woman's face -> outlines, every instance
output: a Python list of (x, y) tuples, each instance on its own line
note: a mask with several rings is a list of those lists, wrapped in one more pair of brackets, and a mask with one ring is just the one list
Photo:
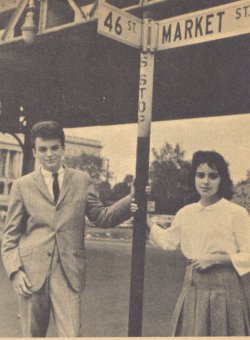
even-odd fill
[(202, 163), (197, 167), (195, 177), (195, 187), (201, 198), (208, 199), (214, 198), (218, 195), (218, 191), (221, 180), (221, 178), (216, 168), (212, 168), (206, 163)]

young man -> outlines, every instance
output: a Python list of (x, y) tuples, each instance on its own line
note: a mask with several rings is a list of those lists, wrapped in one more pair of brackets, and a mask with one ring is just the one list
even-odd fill
[(52, 121), (44, 121), (34, 125), (31, 131), (31, 139), (34, 157), (40, 162), (40, 169), (18, 179), (14, 183), (11, 191), (2, 243), (2, 257), (5, 268), (16, 292), (19, 296), (22, 329), (24, 337), (42, 337), (46, 336), (51, 310), (56, 324), (58, 336), (63, 337), (75, 337), (80, 336), (81, 320), (81, 294), (84, 288), (85, 276), (85, 259), (84, 236), (85, 215), (98, 226), (105, 227), (115, 226), (130, 217), (130, 203), (132, 199), (133, 193), (108, 208), (104, 208), (95, 193), (94, 188), (89, 176), (81, 171), (67, 168), (62, 164), (65, 136), (60, 125)]

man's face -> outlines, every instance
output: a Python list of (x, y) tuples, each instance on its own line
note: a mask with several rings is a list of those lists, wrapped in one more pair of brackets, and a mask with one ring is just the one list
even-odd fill
[(39, 161), (42, 167), (43, 168), (48, 171), (53, 172), (57, 172), (60, 168), (62, 164), (62, 160), (64, 153), (64, 148), (62, 147), (60, 139), (42, 139), (41, 137), (37, 137), (35, 140), (35, 147), (33, 150), (33, 154), (35, 158)]

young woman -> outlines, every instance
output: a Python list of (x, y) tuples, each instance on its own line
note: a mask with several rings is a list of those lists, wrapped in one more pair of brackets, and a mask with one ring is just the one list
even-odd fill
[[(193, 156), (190, 178), (190, 183), (196, 190), (200, 198), (198, 202), (186, 206), (178, 211), (170, 228), (163, 229), (148, 219), (148, 224), (150, 231), (150, 236), (157, 245), (167, 251), (175, 250), (180, 247), (181, 251), (188, 261), (183, 287), (173, 314), (171, 336), (242, 336), (250, 334), (249, 317), (248, 308), (241, 277), (250, 271), (250, 218), (248, 213), (244, 208), (229, 201), (232, 196), (232, 182), (229, 175), (227, 163), (221, 155), (213, 151), (198, 151)], [(131, 210), (136, 212), (136, 204), (131, 204)]]

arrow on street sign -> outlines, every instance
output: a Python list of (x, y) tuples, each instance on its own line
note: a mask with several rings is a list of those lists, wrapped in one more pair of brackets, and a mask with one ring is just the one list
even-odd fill
[(237, 1), (226, 5), (213, 7), (205, 10), (199, 11), (176, 17), (156, 22), (158, 26), (158, 39), (157, 50), (163, 50), (194, 44), (231, 37), (244, 34), (250, 33), (250, 0), (243, 0), (241, 1)]
[(126, 12), (106, 3), (100, 3), (98, 11), (98, 33), (99, 33), (113, 39), (125, 44), (138, 48), (142, 47), (142, 20)]

